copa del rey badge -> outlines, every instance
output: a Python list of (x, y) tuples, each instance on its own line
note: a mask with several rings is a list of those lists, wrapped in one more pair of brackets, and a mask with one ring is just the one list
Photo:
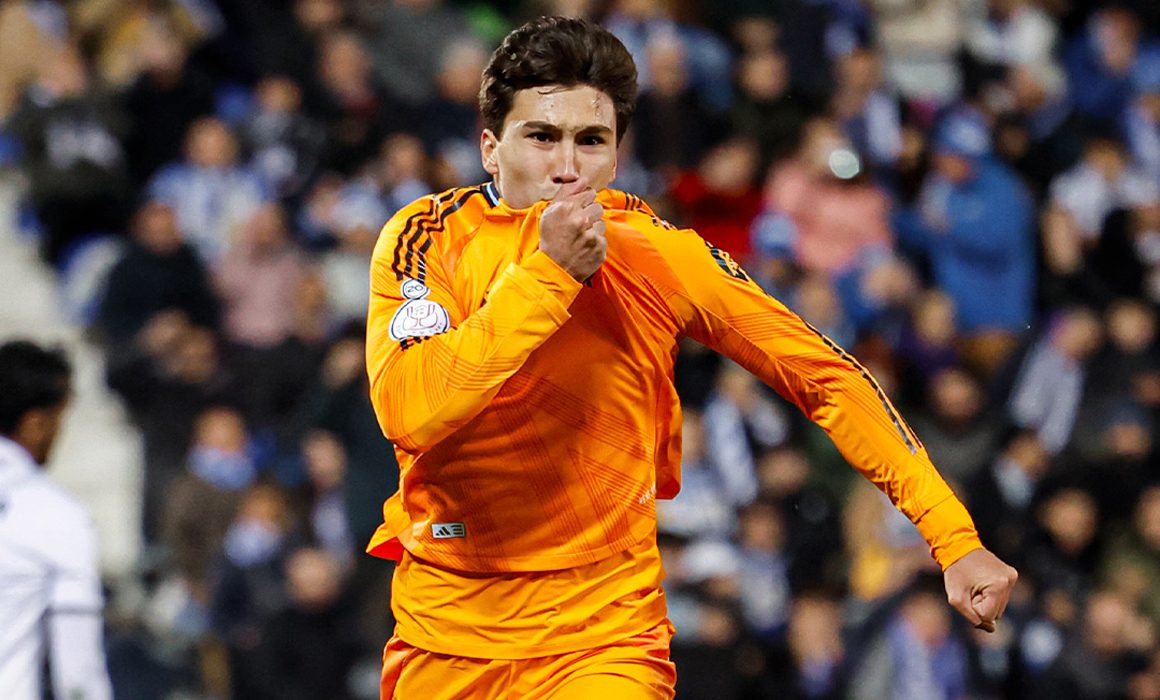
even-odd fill
[(389, 332), (392, 339), (399, 341), (408, 338), (431, 336), (446, 332), (450, 327), (449, 313), (442, 305), (426, 298), (431, 291), (423, 283), (413, 279), (408, 279), (401, 282), (400, 291), (406, 300), (397, 310), (390, 321)]

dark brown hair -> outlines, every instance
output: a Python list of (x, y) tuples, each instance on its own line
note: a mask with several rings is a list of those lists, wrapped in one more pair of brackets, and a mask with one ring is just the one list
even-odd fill
[(634, 111), (637, 92), (637, 73), (634, 61), (620, 40), (606, 30), (586, 20), (561, 17), (542, 17), (526, 23), (509, 33), (493, 54), (484, 72), (479, 99), (484, 126), (501, 137), (504, 121), (512, 107), (515, 93), (520, 90), (550, 85), (574, 86), (587, 85), (608, 95), (615, 106), (617, 141), (623, 136)]

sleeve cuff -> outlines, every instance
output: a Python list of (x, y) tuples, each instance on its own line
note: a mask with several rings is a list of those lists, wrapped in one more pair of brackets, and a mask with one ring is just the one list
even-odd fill
[(979, 538), (973, 522), (965, 507), (956, 497), (950, 496), (925, 513), (916, 524), (921, 535), (931, 547), (932, 556), (944, 571), (964, 555), (983, 546)]

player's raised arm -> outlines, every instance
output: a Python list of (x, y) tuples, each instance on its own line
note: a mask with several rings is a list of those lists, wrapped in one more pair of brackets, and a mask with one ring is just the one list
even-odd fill
[(793, 403), (827, 432), (848, 462), (874, 484), (917, 526), (947, 577), (948, 594), (955, 607), (975, 624), (990, 622), (1002, 613), (1016, 573), (984, 549), (968, 512), (932, 464), (921, 442), (868, 371), (851, 355), (762, 290), (728, 254), (710, 246), (692, 231), (668, 231), (655, 238), (680, 288), (671, 290), (670, 302), (687, 322), (686, 333), (739, 363)]

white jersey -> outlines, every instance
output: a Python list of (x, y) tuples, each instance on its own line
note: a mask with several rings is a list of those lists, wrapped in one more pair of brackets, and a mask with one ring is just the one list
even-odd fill
[(61, 699), (108, 700), (112, 696), (103, 647), (101, 616), (104, 602), (98, 574), (97, 539), (92, 518), (77, 501), (44, 475), (23, 447), (0, 436), (0, 696), (6, 700), (41, 700), (41, 668), (47, 647), (55, 696)]

